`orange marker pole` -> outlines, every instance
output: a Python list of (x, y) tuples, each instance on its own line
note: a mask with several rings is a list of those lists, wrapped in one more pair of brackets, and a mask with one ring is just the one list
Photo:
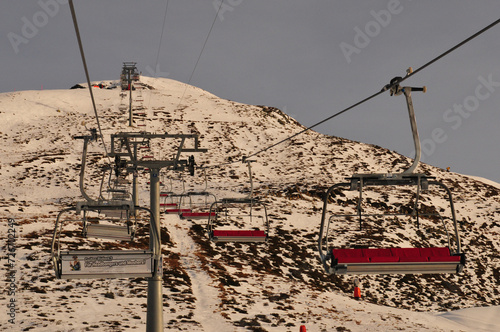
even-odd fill
[(360, 282), (358, 278), (355, 278), (354, 281), (354, 295), (353, 293), (354, 299), (359, 300), (361, 299), (361, 291), (359, 286)]

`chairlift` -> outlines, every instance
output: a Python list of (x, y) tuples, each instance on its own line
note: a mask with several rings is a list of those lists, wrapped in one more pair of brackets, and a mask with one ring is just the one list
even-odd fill
[(131, 182), (126, 178), (128, 174), (128, 170), (124, 173), (122, 173), (122, 169), (126, 169), (127, 167), (126, 161), (123, 160), (123, 162), (120, 167), (115, 167), (115, 175), (113, 178), (113, 173), (110, 173), (108, 183), (108, 189), (106, 190), (111, 196), (110, 201), (132, 201), (131, 187), (130, 189)]
[[(93, 204), (89, 207), (88, 203), (79, 202), (76, 209), (77, 213), (83, 212), (82, 224), (83, 223), (82, 235), (88, 238), (90, 237), (106, 239), (113, 239), (123, 241), (132, 241), (134, 238), (136, 230), (136, 218), (134, 208), (132, 201), (114, 201), (110, 203), (103, 202), (98, 204)], [(104, 218), (92, 217), (89, 214), (93, 212), (105, 216)], [(101, 221), (108, 221), (105, 223), (101, 223)]]
[[(115, 156), (115, 165), (112, 167), (106, 165), (103, 169), (103, 173), (100, 186), (98, 201), (106, 202), (119, 201), (117, 202), (128, 201), (132, 202), (132, 196), (130, 187), (131, 183), (127, 178), (129, 171), (126, 160), (122, 159), (118, 156)], [(107, 184), (107, 189), (104, 189), (104, 180), (109, 171), (109, 174)], [(117, 213), (110, 210), (104, 213), (111, 216)], [(104, 192), (109, 193), (106, 198), (103, 194)], [(130, 205), (134, 206), (131, 202)]]
[(208, 181), (206, 171), (207, 170), (203, 169), (205, 189), (204, 190), (198, 191), (193, 190), (185, 192), (185, 195), (180, 196), (179, 205), (181, 208), (187, 205), (188, 209), (192, 211), (188, 212), (184, 212), (179, 215), (183, 219), (206, 219), (210, 216), (215, 217), (215, 212), (211, 212), (209, 211), (211, 204), (217, 201), (216, 196), (212, 193), (207, 190), (208, 186)]
[[(324, 200), (318, 245), (320, 259), (326, 272), (330, 274), (421, 274), (458, 273), (462, 271), (465, 264), (465, 255), (461, 250), (460, 239), (451, 191), (448, 187), (431, 176), (414, 172), (419, 162), (421, 154), (420, 144), (411, 96), (411, 91), (420, 91), (425, 92), (427, 88), (405, 87), (400, 87), (398, 83), (402, 78), (398, 77), (393, 79), (385, 89), (390, 86), (391, 96), (404, 94), (406, 98), (416, 154), (413, 164), (406, 170), (401, 173), (391, 174), (355, 174), (345, 182), (335, 184), (327, 190)], [(355, 244), (345, 248), (337, 248), (331, 243), (342, 237), (335, 222), (346, 222), (359, 221), (359, 227), (361, 232), (365, 223), (363, 218), (368, 217), (369, 219), (380, 218), (387, 220), (389, 216), (396, 218), (400, 216), (407, 216), (416, 220), (417, 227), (420, 227), (420, 218), (427, 218), (439, 221), (443, 229), (442, 234), (446, 234), (446, 246), (414, 248), (360, 248)], [(395, 213), (366, 213), (362, 207), (363, 199), (363, 194), (367, 189), (376, 187), (389, 188), (417, 188), (414, 194), (415, 200), (411, 211)], [(448, 202), (449, 212), (447, 216), (442, 215), (435, 209), (430, 212), (419, 211), (419, 200), (423, 191), (428, 191), (431, 186), (445, 191), (444, 199)], [(329, 213), (328, 207), (337, 195), (345, 194), (342, 190), (358, 192), (357, 202), (353, 212)], [(446, 227), (446, 223), (451, 223), (453, 230), (451, 234)], [(411, 67), (407, 73), (411, 74)]]
[[(97, 200), (90, 197), (86, 192), (84, 184), (86, 165), (86, 161), (88, 146), (89, 142), (95, 141), (98, 137), (96, 129), (91, 129), (91, 134), (82, 136), (74, 136), (73, 139), (83, 139), (84, 141), (82, 155), (82, 160), (79, 185), (82, 196), (90, 203), (94, 203), (99, 204), (99, 202), (110, 201), (118, 201), (131, 200), (131, 194), (128, 185), (130, 184), (126, 177), (128, 173), (122, 171), (127, 168), (127, 161), (123, 159), (118, 155), (115, 156), (113, 167), (107, 166), (103, 168), (103, 174), (99, 190), (99, 195)], [(103, 195), (104, 179), (109, 171), (108, 188), (106, 191), (111, 194), (111, 199), (106, 199)], [(114, 180), (112, 180), (114, 174), (115, 176)]]
[(101, 211), (105, 209), (119, 208), (116, 206), (108, 206), (87, 202), (80, 203), (75, 207), (68, 208), (60, 212), (57, 217), (51, 247), (51, 258), (55, 272), (56, 277), (60, 279), (81, 279), (104, 278), (136, 278), (141, 277), (150, 278), (162, 275), (162, 263), (160, 247), (160, 235), (155, 226), (154, 220), (154, 216), (149, 209), (135, 206), (135, 209), (148, 211), (151, 219), (151, 236), (156, 238), (156, 245), (143, 250), (84, 250), (80, 249), (76, 250), (63, 250), (61, 236), (65, 222), (62, 218), (62, 216), (74, 210), (78, 217), (82, 212), (97, 211)]
[(169, 214), (177, 214), (179, 215), (183, 213), (188, 213), (192, 211), (186, 208), (182, 209), (180, 207), (180, 201), (181, 197), (185, 196), (185, 183), (182, 177), (179, 180), (182, 185), (181, 189), (174, 189), (174, 186), (172, 178), (169, 178), (169, 185), (166, 189), (160, 192), (160, 197), (163, 198), (163, 203), (160, 203), (160, 207), (164, 208), (164, 213)]
[[(91, 135), (85, 136), (75, 136), (74, 139), (83, 139), (84, 143), (82, 155), (82, 164), (80, 176), (80, 190), (83, 196), (88, 201), (77, 203), (76, 208), (77, 213), (83, 212), (83, 223), (82, 235), (85, 237), (92, 237), (113, 239), (127, 241), (131, 241), (135, 233), (135, 217), (133, 222), (130, 216), (135, 215), (134, 206), (128, 187), (129, 182), (126, 178), (127, 173), (122, 171), (127, 168), (127, 162), (118, 155), (115, 156), (114, 163), (114, 167), (107, 166), (103, 170), (98, 199), (94, 201), (86, 192), (84, 186), (84, 179), (85, 175), (87, 150), (89, 142), (97, 139), (97, 130), (91, 129)], [(106, 199), (103, 194), (104, 179), (109, 171), (108, 186), (107, 192), (111, 194), (111, 199)], [(89, 216), (89, 213), (96, 213), (101, 216), (97, 220)], [(114, 222), (101, 223), (101, 221), (107, 219)], [(125, 219), (125, 225), (116, 225), (124, 221)]]
[[(247, 164), (251, 188), (248, 196), (241, 198), (224, 198), (213, 203), (210, 208), (207, 228), (209, 239), (215, 242), (267, 242), (269, 233), (269, 224), (266, 206), (261, 202), (253, 197), (253, 182), (251, 168), (251, 163), (254, 160), (244, 160)], [(251, 226), (255, 229), (235, 229), (234, 225), (238, 223), (244, 223)], [(225, 229), (228, 224), (232, 228)]]

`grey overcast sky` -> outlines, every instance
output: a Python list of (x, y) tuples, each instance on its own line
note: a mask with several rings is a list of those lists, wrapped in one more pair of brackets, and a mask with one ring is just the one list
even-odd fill
[[(394, 77), (403, 75), (409, 66), (417, 68), (500, 17), (500, 2), (496, 0), (377, 0), (363, 1), (341, 0), (224, 0), (198, 66), (190, 83), (224, 98), (245, 103), (278, 107), (305, 125), (309, 126), (378, 91)], [(480, 176), (500, 182), (499, 114), (500, 94), (500, 24), (406, 81), (402, 85), (427, 86), (428, 93), (412, 93), (423, 148), (423, 162), (461, 173)], [(162, 42), (159, 50), (166, 0), (74, 0), (92, 81), (118, 79), (123, 61), (135, 61), (144, 75), (166, 77), (184, 82), (188, 82), (221, 0), (170, 0)], [(44, 0), (34, 1), (2, 0), (0, 4), (0, 92), (45, 89), (65, 89), (85, 79), (67, 0)], [(413, 146), (404, 96), (391, 97), (387, 93), (316, 128), (320, 132), (382, 146), (413, 157)]]

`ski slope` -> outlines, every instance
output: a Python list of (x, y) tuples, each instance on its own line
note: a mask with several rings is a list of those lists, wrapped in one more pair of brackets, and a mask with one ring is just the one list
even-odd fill
[[(352, 300), (352, 276), (326, 276), (318, 262), (316, 248), (322, 205), (321, 198), (327, 187), (354, 173), (398, 172), (410, 164), (411, 160), (394, 152), (372, 145), (324, 135), (311, 131), (259, 155), (253, 166), (255, 194), (267, 203), (271, 224), (271, 238), (268, 244), (215, 244), (207, 241), (204, 221), (181, 220), (176, 216), (161, 214), (162, 233), (164, 314), (165, 330), (206, 331), (298, 331), (302, 324), (310, 331), (399, 331), (500, 331), (500, 321), (494, 318), (500, 314), (500, 266), (499, 221), (500, 185), (421, 164), (417, 171), (431, 174), (446, 183), (452, 190), (468, 263), (461, 275), (361, 276), (363, 300)], [(144, 330), (146, 319), (146, 280), (139, 279), (56, 280), (50, 262), (50, 249), (55, 217), (60, 210), (83, 199), (78, 186), (82, 142), (71, 137), (87, 134), (96, 124), (87, 90), (61, 90), (25, 91), (0, 94), (0, 133), (1, 137), (0, 192), (1, 238), (6, 239), (9, 229), (7, 218), (14, 218), (17, 235), (14, 266), (8, 268), (5, 254), (1, 259), (3, 281), (15, 270), (16, 295), (12, 296), (5, 291), (0, 294), (2, 309), (13, 297), (18, 305), (14, 325), (10, 324), (7, 309), (0, 310), (0, 330), (67, 331), (121, 331)], [(170, 80), (142, 77), (142, 111), (147, 115), (128, 128), (128, 112), (121, 107), (128, 99), (120, 90), (94, 89), (104, 138), (109, 150), (109, 135), (123, 131), (139, 131), (200, 134), (202, 148), (210, 151), (196, 156), (197, 165), (214, 166), (241, 159), (305, 128), (288, 115), (272, 107), (246, 105), (222, 99), (198, 88)], [(223, 167), (215, 167), (208, 172), (208, 190), (218, 197), (244, 196), (250, 190), (246, 165), (237, 162)], [(94, 198), (99, 194), (102, 167), (110, 163), (100, 142), (93, 142), (89, 148), (86, 190)], [(120, 246), (110, 241), (81, 239), (76, 222), (68, 227), (63, 244)], [(409, 223), (395, 234), (386, 233), (386, 239), (402, 244), (418, 243), (417, 229)], [(170, 158), (176, 150), (173, 142), (153, 143), (152, 150), (156, 159)], [(148, 175), (143, 173), (140, 177), (140, 205), (149, 206)], [(204, 189), (204, 180), (198, 172), (196, 177), (183, 176), (188, 189)], [(424, 203), (444, 209), (444, 202), (429, 195)], [(402, 192), (389, 200), (391, 207), (406, 199)], [(163, 180), (170, 178), (178, 185), (178, 174), (163, 172)], [(0, 247), (6, 251), (6, 241), (2, 240)], [(376, 200), (380, 195), (373, 193), (369, 198)], [(382, 241), (381, 246), (394, 243)]]

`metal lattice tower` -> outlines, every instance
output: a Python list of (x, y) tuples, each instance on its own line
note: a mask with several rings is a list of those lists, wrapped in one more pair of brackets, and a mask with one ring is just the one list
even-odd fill
[(121, 77), (121, 90), (129, 90), (129, 126), (132, 126), (133, 122), (132, 105), (132, 94), (133, 86), (132, 81), (139, 81), (139, 74), (136, 66), (136, 62), (123, 62)]

